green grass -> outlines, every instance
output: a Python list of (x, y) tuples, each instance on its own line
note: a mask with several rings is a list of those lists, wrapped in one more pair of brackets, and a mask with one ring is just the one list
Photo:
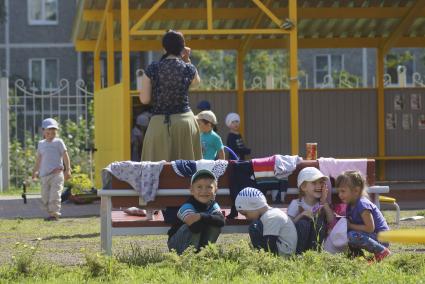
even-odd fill
[[(99, 255), (100, 238), (99, 233), (99, 217), (89, 218), (65, 218), (55, 222), (45, 222), (40, 219), (26, 219), (0, 220), (0, 283), (96, 283), (100, 282), (123, 283), (295, 283), (305, 282), (320, 283), (336, 282), (341, 283), (425, 283), (425, 253), (425, 245), (407, 245), (395, 244), (390, 247), (395, 254), (381, 263), (370, 265), (362, 258), (352, 260), (343, 255), (332, 256), (325, 253), (310, 252), (290, 259), (285, 259), (251, 249), (248, 244), (249, 239), (247, 234), (221, 235), (217, 245), (209, 247), (200, 253), (187, 252), (181, 256), (168, 253), (166, 246), (167, 236), (148, 236), (114, 237), (113, 242), (114, 257), (110, 258)], [(402, 222), (400, 228), (424, 227), (425, 221), (418, 222)], [(394, 220), (394, 211), (384, 211), (388, 221)], [(402, 216), (416, 215), (421, 211), (403, 211)]]

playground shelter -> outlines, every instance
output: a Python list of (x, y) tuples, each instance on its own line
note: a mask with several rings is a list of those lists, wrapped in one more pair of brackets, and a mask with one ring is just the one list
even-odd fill
[[(379, 161), (379, 178), (385, 179), (385, 161), (425, 160), (425, 155), (418, 153), (414, 155), (388, 155), (386, 151), (385, 116), (384, 63), (385, 56), (392, 47), (425, 47), (425, 1), (419, 0), (219, 0), (167, 0), (149, 1), (129, 0), (80, 0), (73, 35), (76, 50), (82, 52), (92, 52), (94, 57), (95, 109), (96, 166), (98, 170), (112, 161), (130, 159), (131, 96), (137, 95), (137, 90), (130, 90), (130, 51), (158, 51), (162, 49), (160, 40), (165, 30), (170, 28), (182, 31), (189, 46), (193, 49), (229, 49), (237, 51), (237, 62), (236, 107), (242, 118), (241, 128), (244, 133), (245, 95), (243, 76), (243, 60), (248, 50), (286, 48), (289, 52), (289, 109), (290, 153), (297, 154), (301, 152), (300, 135), (300, 125), (299, 94), (297, 56), (298, 48), (377, 48), (376, 87), (373, 91), (376, 96), (376, 108), (374, 114), (377, 125), (376, 154), (369, 157)], [(120, 52), (122, 60), (122, 82), (116, 82), (114, 76), (115, 71), (114, 52)], [(106, 53), (107, 63), (107, 87), (101, 87), (101, 53)]]

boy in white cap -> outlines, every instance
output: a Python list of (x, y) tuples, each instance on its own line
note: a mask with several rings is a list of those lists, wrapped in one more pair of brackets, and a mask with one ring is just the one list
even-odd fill
[(240, 160), (245, 160), (245, 155), (249, 155), (251, 153), (251, 149), (247, 148), (244, 144), (243, 138), (239, 132), (240, 122), (240, 116), (236, 113), (228, 113), (225, 120), (226, 125), (229, 129), (228, 137), (227, 138), (226, 145), (234, 151), (238, 156)]
[(299, 172), (297, 180), (297, 185), (299, 189), (299, 198), (292, 201), (289, 206), (287, 212), (290, 218), (294, 221), (298, 234), (297, 255), (311, 249), (319, 249), (327, 234), (327, 225), (333, 222), (335, 217), (333, 211), (327, 201), (328, 191), (326, 181), (328, 177), (324, 175), (321, 171), (314, 167), (306, 167)]
[(254, 188), (247, 187), (240, 191), (235, 201), (236, 209), (249, 220), (254, 221), (249, 227), (249, 233), (252, 245), (258, 249), (263, 249), (282, 256), (288, 256), (295, 253), (297, 244), (297, 234), (296, 229), (291, 219), (281, 210), (277, 208), (273, 208), (268, 205), (265, 197), (262, 192)]
[(225, 159), (224, 148), (221, 137), (213, 130), (217, 124), (217, 120), (215, 115), (211, 110), (206, 110), (201, 112), (196, 116), (201, 132), (201, 139), (203, 159), (210, 160), (215, 160), (217, 156), (219, 159)]
[(39, 176), (41, 183), (41, 194), (42, 202), (46, 209), (49, 215), (45, 220), (48, 221), (55, 221), (60, 217), (61, 201), (61, 193), (63, 189), (64, 181), (71, 177), (70, 159), (65, 145), (62, 139), (56, 137), (59, 126), (56, 120), (52, 118), (43, 119), (42, 125), (44, 140), (41, 140), (38, 144), (37, 153), (37, 157), (32, 177), (35, 179)]
[(181, 206), (177, 214), (178, 221), (171, 228), (168, 232), (168, 246), (170, 250), (174, 249), (179, 255), (190, 246), (192, 246), (197, 250), (205, 246), (210, 242), (214, 244), (217, 240), (225, 223), (224, 217), (218, 204), (215, 200), (217, 189), (217, 180), (214, 174), (210, 170), (203, 169), (196, 172), (191, 179), (191, 187), (190, 191), (192, 196)]

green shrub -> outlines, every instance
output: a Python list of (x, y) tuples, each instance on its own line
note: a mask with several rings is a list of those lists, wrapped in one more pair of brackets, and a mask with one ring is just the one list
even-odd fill
[(124, 250), (117, 254), (116, 257), (119, 262), (125, 263), (130, 265), (139, 266), (145, 266), (149, 264), (153, 264), (161, 262), (166, 259), (166, 254), (157, 248), (145, 248), (141, 247), (135, 243), (132, 242), (130, 245), (130, 251)]
[(73, 169), (72, 176), (70, 179), (65, 182), (65, 187), (71, 188), (71, 193), (74, 195), (84, 194), (90, 192), (91, 189), (93, 185), (87, 174), (81, 173), (81, 167), (77, 164)]

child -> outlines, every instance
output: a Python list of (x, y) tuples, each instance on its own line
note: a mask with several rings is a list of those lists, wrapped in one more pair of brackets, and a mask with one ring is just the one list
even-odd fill
[(300, 254), (310, 249), (318, 249), (327, 235), (327, 225), (333, 222), (335, 217), (333, 211), (330, 207), (327, 201), (328, 189), (326, 183), (327, 177), (322, 174), (317, 168), (311, 167), (306, 167), (299, 172), (297, 181), (300, 197), (290, 203), (287, 213), (291, 218), (294, 221), (298, 236), (297, 250), (297, 254)]
[(217, 191), (217, 180), (214, 174), (208, 170), (204, 169), (196, 172), (191, 179), (191, 196), (180, 208), (177, 214), (178, 220), (168, 232), (169, 237), (168, 244), (169, 249), (175, 249), (179, 255), (190, 246), (194, 246), (197, 251), (209, 243), (207, 242), (215, 243), (219, 236), (221, 229), (225, 224), (224, 217), (218, 204), (215, 200), (215, 196)]
[(282, 256), (287, 256), (295, 253), (297, 242), (297, 234), (296, 229), (291, 219), (281, 210), (277, 208), (273, 208), (268, 206), (266, 199), (262, 192), (254, 188), (246, 187), (237, 195), (235, 203), (237, 210), (249, 220), (255, 221), (249, 226), (249, 233), (252, 245), (258, 249), (263, 249)]
[(42, 202), (48, 212), (49, 216), (44, 220), (49, 221), (57, 221), (61, 213), (60, 214), (61, 204), (61, 193), (63, 189), (64, 181), (71, 177), (70, 161), (66, 147), (62, 139), (56, 137), (59, 127), (57, 121), (52, 118), (48, 118), (42, 121), (42, 126), (44, 139), (38, 143), (37, 153), (37, 157), (32, 177), (35, 179), (40, 176), (41, 186), (42, 187), (41, 194)]
[(131, 131), (131, 160), (139, 162), (141, 160), (141, 156), (144, 137), (148, 126), (151, 115), (149, 112), (143, 112), (137, 116), (134, 127)]
[(206, 110), (208, 111), (203, 111), (199, 113), (196, 117), (201, 131), (201, 141), (202, 147), (203, 159), (210, 160), (215, 160), (218, 154), (218, 159), (225, 159), (224, 148), (221, 138), (214, 130), (214, 128), (217, 124), (217, 120), (215, 115), (212, 111)]
[(240, 133), (239, 134), (240, 119), (239, 115), (236, 113), (229, 113), (226, 117), (225, 121), (227, 126), (228, 127), (230, 132), (229, 132), (226, 143), (228, 147), (232, 149), (238, 156), (240, 160), (245, 160), (245, 155), (249, 155), (252, 151), (250, 149), (245, 147), (244, 142)]
[(361, 253), (361, 248), (373, 253), (376, 261), (380, 261), (391, 254), (387, 244), (380, 243), (377, 239), (377, 234), (382, 231), (387, 231), (389, 228), (385, 219), (380, 211), (365, 195), (364, 190), (366, 183), (364, 179), (358, 171), (347, 171), (337, 177), (336, 184), (338, 195), (342, 202), (347, 204), (348, 236), (348, 242), (350, 249), (354, 254)]

